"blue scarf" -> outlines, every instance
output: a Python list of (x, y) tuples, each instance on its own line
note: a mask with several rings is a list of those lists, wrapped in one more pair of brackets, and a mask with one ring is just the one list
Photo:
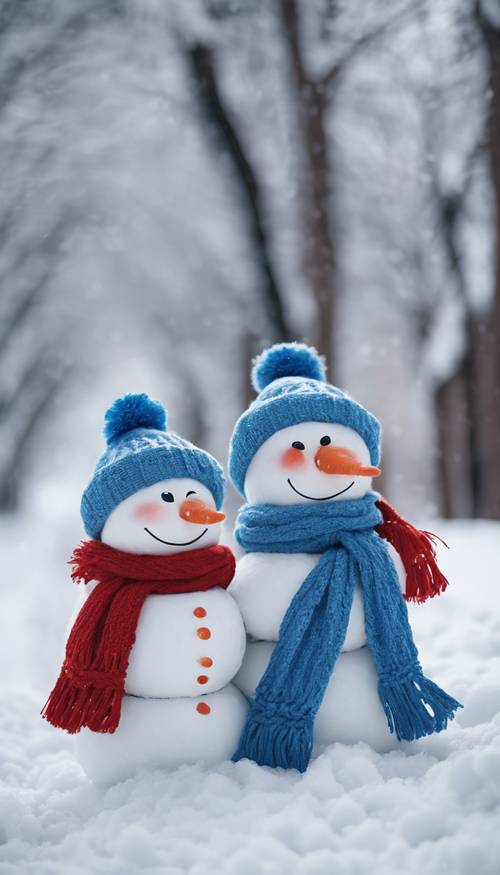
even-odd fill
[(374, 492), (358, 499), (287, 506), (245, 505), (239, 513), (235, 534), (237, 541), (247, 552), (292, 553), (323, 553), (292, 600), (281, 624), (279, 637), (266, 670), (258, 686), (234, 759), (249, 758), (260, 764), (306, 771), (312, 750), (314, 721), (346, 635), (356, 582), (360, 581), (363, 592), (366, 634), (378, 677), (378, 693), (388, 721), (389, 730), (401, 740), (412, 740), (444, 729), (460, 704), (425, 676), (421, 668), (396, 570), (384, 542), (374, 530), (383, 519), (375, 503), (378, 497)]

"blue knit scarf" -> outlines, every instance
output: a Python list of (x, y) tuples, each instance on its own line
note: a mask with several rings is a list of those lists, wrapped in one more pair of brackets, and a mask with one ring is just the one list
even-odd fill
[(378, 677), (378, 693), (388, 721), (389, 730), (401, 740), (412, 740), (445, 729), (460, 703), (423, 675), (395, 568), (385, 543), (374, 530), (383, 518), (375, 503), (379, 496), (371, 492), (360, 499), (286, 506), (248, 505), (240, 510), (235, 533), (237, 541), (248, 552), (323, 554), (292, 600), (280, 627), (279, 640), (257, 689), (234, 759), (249, 758), (262, 765), (306, 770), (312, 750), (314, 721), (346, 635), (356, 581), (360, 582), (363, 592), (366, 634)]

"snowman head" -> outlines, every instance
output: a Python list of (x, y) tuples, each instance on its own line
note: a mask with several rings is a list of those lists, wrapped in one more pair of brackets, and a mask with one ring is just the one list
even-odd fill
[(210, 546), (218, 542), (223, 515), (220, 511), (224, 495), (224, 479), (222, 469), (213, 457), (167, 429), (167, 415), (162, 405), (143, 394), (130, 394), (116, 400), (106, 413), (104, 433), (107, 446), (82, 497), (81, 514), (87, 534), (115, 548), (133, 553), (168, 554)]
[(245, 496), (251, 504), (275, 504), (280, 505), (338, 500), (360, 497), (371, 489), (372, 477), (380, 474), (380, 469), (371, 465), (368, 447), (360, 436), (352, 428), (336, 423), (305, 422), (278, 430), (258, 449), (249, 466), (245, 479)]
[(316, 351), (301, 344), (282, 344), (269, 348), (256, 362), (252, 374), (254, 386), (261, 393), (237, 422), (232, 436), (229, 461), (229, 472), (234, 485), (250, 503), (289, 504), (346, 500), (362, 496), (371, 489), (372, 478), (380, 473), (380, 425), (375, 417), (341, 390), (325, 382), (325, 371), (323, 363)]
[(226, 516), (215, 508), (215, 501), (210, 491), (202, 482), (189, 478), (170, 478), (139, 490), (116, 506), (105, 522), (101, 535), (101, 541), (114, 548), (133, 553), (160, 555), (167, 555), (217, 544), (220, 537), (221, 524)]

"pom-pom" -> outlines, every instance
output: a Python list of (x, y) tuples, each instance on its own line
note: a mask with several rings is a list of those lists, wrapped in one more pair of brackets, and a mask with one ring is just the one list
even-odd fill
[(111, 444), (130, 431), (137, 428), (149, 428), (161, 430), (166, 430), (167, 422), (167, 413), (161, 403), (152, 399), (145, 393), (136, 394), (130, 393), (115, 400), (105, 415), (104, 434), (107, 444)]
[(252, 383), (256, 391), (261, 391), (274, 380), (285, 377), (303, 377), (323, 381), (327, 378), (324, 362), (315, 349), (300, 343), (282, 343), (273, 346), (266, 350), (255, 360), (252, 372)]

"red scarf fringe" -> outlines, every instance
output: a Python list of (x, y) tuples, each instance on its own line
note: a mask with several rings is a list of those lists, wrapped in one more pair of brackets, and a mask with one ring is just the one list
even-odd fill
[(216, 586), (227, 588), (234, 575), (235, 560), (230, 548), (219, 545), (163, 557), (129, 554), (112, 548), (97, 541), (84, 541), (77, 547), (70, 561), (74, 566), (72, 577), (75, 581), (100, 581), (84, 602), (68, 638), (65, 658), (57, 681), (42, 711), (42, 715), (53, 725), (74, 734), (84, 726), (96, 732), (114, 732), (119, 724), (128, 663), (142, 606), (149, 595), (205, 591)]
[(376, 503), (383, 516), (383, 523), (376, 528), (379, 535), (393, 545), (403, 561), (406, 573), (406, 590), (404, 596), (406, 600), (421, 603), (445, 591), (449, 582), (439, 569), (436, 560), (436, 545), (439, 538), (431, 532), (419, 530), (399, 515), (391, 505), (382, 498)]

